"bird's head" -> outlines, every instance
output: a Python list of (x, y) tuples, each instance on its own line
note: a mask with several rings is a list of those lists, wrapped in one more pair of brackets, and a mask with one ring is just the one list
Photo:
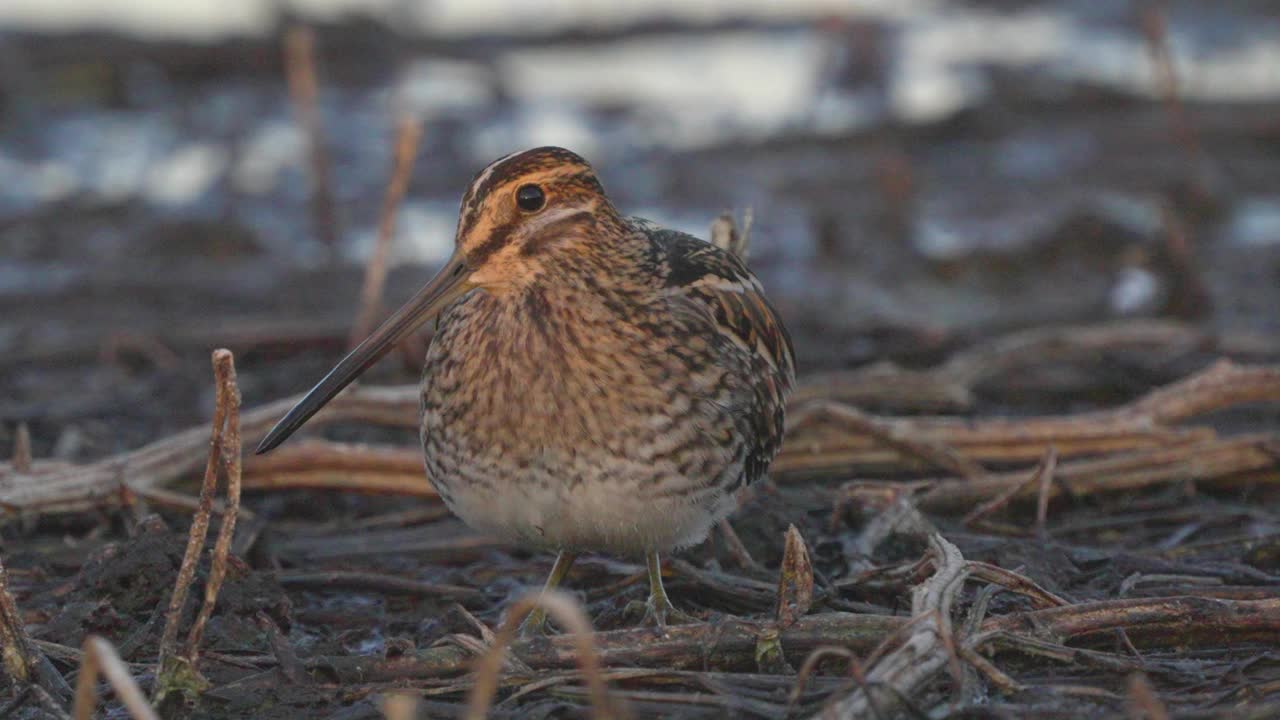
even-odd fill
[(261, 454), (280, 444), (345, 387), (410, 334), (464, 294), (477, 289), (496, 294), (510, 293), (537, 281), (552, 266), (574, 261), (574, 250), (589, 247), (600, 223), (614, 223), (617, 217), (590, 165), (576, 153), (557, 147), (541, 147), (512, 154), (491, 163), (474, 178), (462, 199), (454, 253), (437, 275), (338, 364), (271, 430), (256, 449)]
[(576, 153), (557, 147), (542, 147), (509, 155), (490, 164), (474, 178), (462, 200), (456, 239), (455, 259), (465, 265), (469, 285), (500, 294), (535, 281), (549, 265), (572, 261), (572, 255), (561, 251), (583, 248), (595, 234), (599, 223), (611, 220), (616, 215), (590, 165)]

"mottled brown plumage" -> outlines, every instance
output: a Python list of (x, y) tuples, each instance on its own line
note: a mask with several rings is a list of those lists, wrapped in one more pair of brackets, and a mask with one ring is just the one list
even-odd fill
[(734, 509), (736, 491), (762, 477), (777, 451), (783, 434), (785, 401), (794, 381), (794, 359), (789, 337), (757, 280), (737, 257), (694, 237), (618, 214), (585, 160), (561, 148), (538, 148), (502, 158), (478, 174), (462, 200), (455, 256), (437, 278), (327, 376), (264, 441), (259, 451), (272, 448), (411, 329), (438, 313), (438, 330), (427, 355), (422, 384), (422, 439), (428, 476), (450, 508), (472, 526), (512, 541), (562, 552), (549, 585), (559, 581), (577, 553), (587, 551), (646, 557), (650, 564), (653, 618), (660, 623), (669, 607), (658, 575), (657, 554), (702, 541), (712, 525)]

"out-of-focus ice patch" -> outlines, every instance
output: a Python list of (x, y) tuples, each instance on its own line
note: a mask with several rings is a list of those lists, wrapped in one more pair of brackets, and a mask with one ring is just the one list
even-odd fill
[(891, 20), (912, 17), (939, 6), (939, 0), (791, 0), (784, 2), (772, 0), (652, 0), (645, 2), (617, 2), (613, 0), (546, 0), (534, 3), (513, 3), (506, 0), (437, 0), (417, 4), (417, 25), (425, 31), (452, 35), (486, 33), (522, 34), (545, 33), (569, 29), (608, 30), (654, 21), (672, 21), (693, 24), (706, 24), (729, 19), (741, 19), (762, 22), (789, 20), (818, 19), (832, 15)]
[(898, 60), (891, 89), (891, 102), (896, 115), (910, 122), (927, 122), (942, 118), (978, 101), (987, 89), (974, 67), (978, 64), (996, 64), (1024, 66), (1051, 60), (1063, 52), (1065, 39), (1070, 35), (1070, 20), (1063, 14), (1041, 11), (1031, 11), (1009, 14), (972, 10), (964, 10), (921, 16), (905, 24), (897, 54)]
[(26, 211), (45, 203), (57, 202), (70, 196), (79, 189), (79, 183), (74, 173), (62, 163), (48, 160), (25, 162), (0, 151), (0, 210)]
[(1044, 235), (1061, 214), (1067, 202), (1062, 200), (1047, 200), (1038, 203), (1024, 202), (1007, 198), (993, 202), (990, 206), (977, 208), (962, 198), (941, 198), (934, 200), (926, 200), (913, 236), (913, 247), (922, 257), (941, 262), (953, 261), (976, 251), (999, 252), (1016, 251)]
[(65, 291), (79, 281), (83, 281), (84, 272), (69, 267), (40, 263), (0, 261), (0, 296), (52, 296)]
[(1109, 307), (1116, 315), (1136, 315), (1154, 310), (1160, 289), (1160, 282), (1156, 275), (1148, 269), (1139, 267), (1128, 267), (1121, 272), (1115, 284), (1111, 287), (1108, 298)]
[(125, 2), (102, 2), (98, 0), (3, 0), (0, 4), (0, 27), (47, 31), (98, 29), (119, 31), (144, 36), (180, 36), (210, 40), (231, 35), (264, 33), (271, 25), (279, 12), (273, 4), (256, 0), (186, 0), (180, 3), (169, 0), (129, 0)]
[(852, 131), (869, 128), (882, 119), (885, 111), (884, 103), (877, 93), (865, 93), (821, 92), (813, 103), (810, 123), (812, 132), (824, 135), (841, 135)]
[(243, 146), (231, 171), (231, 181), (236, 190), (251, 194), (267, 194), (275, 188), (283, 171), (301, 165), (305, 147), (305, 141), (302, 133), (295, 123), (278, 120), (268, 122), (260, 126)]
[(1089, 135), (1076, 131), (1065, 131), (1056, 128), (1052, 130), (1033, 129), (1016, 134), (999, 144), (994, 155), (995, 166), (1001, 175), (1012, 178), (1026, 180), (1043, 180), (1065, 176), (1085, 166), (1096, 153), (1096, 142)]
[(1280, 94), (1280, 45), (1274, 33), (1280, 30), (1273, 27), (1273, 33), (1265, 37), (1258, 37), (1244, 44), (1200, 58), (1181, 57), (1182, 66), (1180, 80), (1186, 96), (1200, 100), (1240, 101), (1273, 99)]
[(763, 137), (805, 120), (815, 99), (824, 51), (819, 38), (810, 33), (768, 33), (728, 32), (695, 37), (683, 36), (649, 37), (602, 45), (525, 49), (508, 52), (497, 60), (505, 84), (518, 99), (532, 103), (546, 102), (634, 108), (639, 115), (636, 130), (648, 140), (671, 146), (699, 146), (731, 136)]
[[(1192, 37), (1175, 29), (1168, 36), (1168, 45), (1177, 77), (1179, 94), (1184, 98), (1207, 101), (1243, 101), (1273, 99), (1280, 94), (1280, 43), (1276, 42), (1277, 27), (1253, 37), (1240, 37), (1238, 42), (1225, 46), (1198, 48)], [(1073, 51), (1060, 53), (1053, 68), (1060, 73), (1116, 87), (1141, 95), (1156, 97), (1162, 91), (1157, 84), (1149, 50), (1140, 35), (1102, 28), (1076, 25), (1068, 36)]]
[[(453, 252), (458, 207), (446, 203), (406, 202), (398, 211), (395, 232), (388, 255), (388, 265), (392, 267), (402, 264), (438, 265), (444, 262)], [(353, 239), (344, 252), (346, 259), (358, 263), (365, 263), (368, 259), (376, 242), (377, 226), (360, 229), (353, 233)]]
[(1140, 237), (1153, 237), (1160, 233), (1165, 225), (1161, 206), (1157, 201), (1147, 198), (1140, 198), (1114, 193), (1108, 193), (1092, 199), (1091, 203), (1101, 217), (1126, 228)]
[(305, 17), (328, 21), (341, 21), (345, 16), (358, 15), (366, 15), (390, 20), (403, 19), (402, 9), (415, 3), (407, 3), (402, 0), (284, 0), (281, 5), (296, 13)]
[(493, 76), (486, 66), (473, 62), (433, 59), (429, 60), (415, 60), (406, 67), (394, 91), (395, 100), (401, 104), (406, 111), (427, 117), (444, 110), (462, 109), (486, 106), (494, 100)]
[(288, 263), (302, 267), (318, 268), (330, 261), (327, 250), (313, 234), (306, 214), (302, 212), (282, 212), (280, 205), (272, 198), (252, 198), (238, 204), (237, 219), (252, 229), (257, 241), (272, 254)]
[(1234, 211), (1228, 232), (1229, 239), (1235, 244), (1254, 247), (1272, 245), (1280, 245), (1280, 199), (1273, 197), (1266, 198), (1251, 198), (1240, 203)]
[(588, 158), (599, 157), (601, 139), (588, 123), (584, 112), (573, 103), (535, 102), (524, 106), (512, 113), (496, 117), (474, 131), (469, 138), (471, 154), (478, 169), (498, 158), (515, 151), (546, 145), (556, 145), (570, 149)]
[(99, 200), (110, 202), (123, 202), (137, 197), (145, 186), (151, 166), (168, 151), (174, 136), (174, 128), (163, 118), (151, 116), (141, 118), (133, 114), (102, 112), (93, 112), (79, 115), (58, 123), (52, 128), (47, 142), (51, 159), (65, 166), (80, 179), (83, 190)]
[(214, 185), (223, 174), (228, 164), (228, 151), (221, 146), (205, 142), (194, 142), (178, 148), (167, 157), (154, 164), (149, 170), (143, 195), (150, 201), (159, 205), (178, 206), (195, 202)]
[(506, 0), (433, 0), (429, 2), (405, 2), (401, 0), (286, 0), (279, 4), (264, 0), (134, 0), (104, 3), (99, 0), (5, 0), (0, 3), (0, 26), (41, 30), (107, 29), (148, 36), (177, 36), (210, 40), (235, 34), (252, 35), (268, 32), (283, 9), (314, 19), (335, 20), (344, 15), (363, 14), (382, 19), (394, 26), (442, 36), (488, 33), (520, 35), (545, 33), (572, 29), (609, 30), (647, 22), (669, 20), (688, 23), (710, 23), (730, 19), (761, 21), (816, 19), (833, 15), (888, 19), (906, 18), (939, 6), (939, 0), (791, 0), (783, 4), (774, 0), (652, 0), (642, 3), (623, 3), (612, 0), (547, 0), (531, 3), (513, 3)]
[(403, 206), (398, 217), (397, 241), (393, 246), (392, 259), (397, 263), (441, 264), (453, 253), (458, 213), (457, 203), (444, 203), (410, 202)]
[(935, 260), (942, 261), (956, 259), (970, 252), (974, 246), (973, 241), (966, 237), (955, 228), (935, 219), (925, 219), (919, 222), (913, 237), (913, 244), (917, 252), (923, 256)]
[(891, 86), (890, 101), (894, 116), (910, 122), (922, 123), (941, 119), (977, 102), (986, 93), (986, 85), (977, 74), (960, 69), (924, 63), (906, 61), (898, 71)]

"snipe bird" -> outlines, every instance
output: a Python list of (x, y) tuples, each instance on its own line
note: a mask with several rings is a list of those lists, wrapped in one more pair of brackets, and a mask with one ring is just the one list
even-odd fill
[[(789, 336), (757, 279), (737, 257), (701, 239), (618, 213), (586, 160), (563, 148), (542, 147), (502, 157), (477, 174), (462, 199), (454, 253), (440, 272), (320, 381), (260, 442), (259, 454), (279, 445), (329, 400), (423, 323), (438, 318), (421, 381), (421, 436), (427, 476), (451, 510), (474, 528), (516, 543), (559, 552), (546, 586), (559, 584), (580, 552), (600, 552), (646, 559), (650, 589), (645, 621), (662, 627), (673, 609), (662, 585), (659, 554), (702, 542), (712, 526), (735, 509), (737, 491), (763, 476), (783, 437), (785, 403), (794, 381), (794, 355)], [(536, 614), (525, 627), (541, 630), (546, 617)]]

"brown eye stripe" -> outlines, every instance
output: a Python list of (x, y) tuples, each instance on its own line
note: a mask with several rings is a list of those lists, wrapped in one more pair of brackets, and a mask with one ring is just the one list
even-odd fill
[(519, 223), (515, 222), (508, 222), (494, 228), (486, 240), (467, 254), (467, 262), (472, 268), (477, 267), (506, 244)]

